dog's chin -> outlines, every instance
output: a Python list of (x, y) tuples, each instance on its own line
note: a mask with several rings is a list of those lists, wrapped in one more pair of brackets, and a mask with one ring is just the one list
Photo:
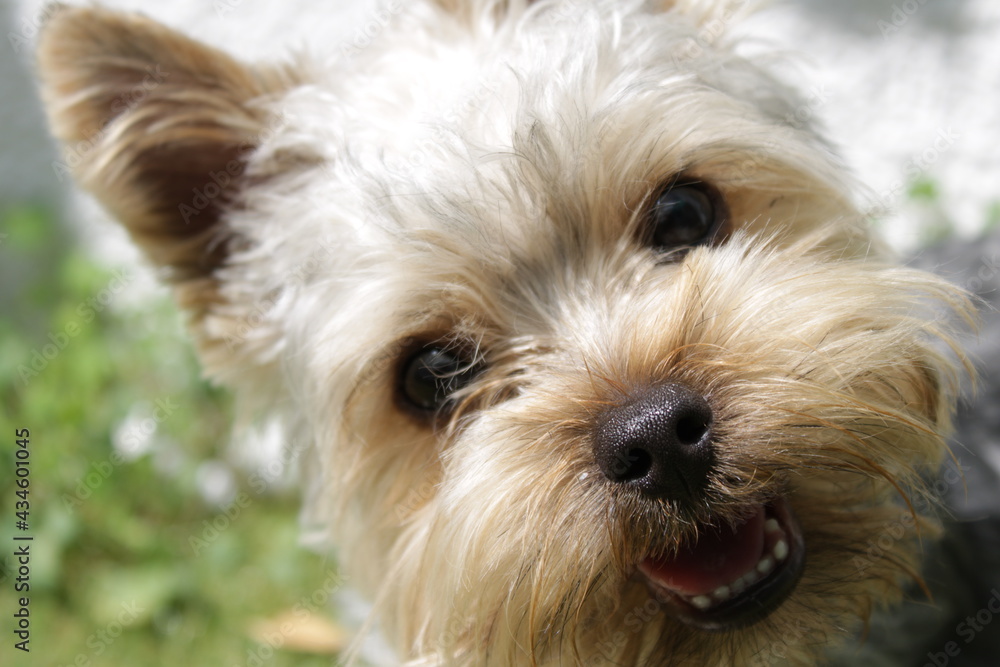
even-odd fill
[(637, 571), (655, 596), (682, 622), (703, 630), (722, 631), (742, 627), (761, 621), (781, 606), (797, 585), (805, 565), (805, 548), (801, 528), (786, 500), (778, 498), (768, 503), (748, 508), (748, 518), (738, 526), (712, 527), (701, 530), (696, 540), (668, 557), (650, 556), (639, 562)]

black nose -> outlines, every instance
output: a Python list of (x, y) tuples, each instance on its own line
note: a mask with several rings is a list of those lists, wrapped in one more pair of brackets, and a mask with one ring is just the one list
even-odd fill
[(705, 398), (681, 384), (664, 384), (647, 390), (630, 401), (610, 409), (602, 415), (595, 433), (593, 448), (596, 460), (604, 475), (613, 482), (630, 485), (649, 497), (692, 502), (703, 493), (714, 459), (712, 439), (712, 410)]

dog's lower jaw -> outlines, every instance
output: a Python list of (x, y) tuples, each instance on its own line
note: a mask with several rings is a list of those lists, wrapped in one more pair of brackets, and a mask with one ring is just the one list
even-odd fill
[[(677, 617), (677, 603), (633, 578), (614, 583), (618, 590), (595, 589), (588, 599), (595, 604), (584, 609), (570, 610), (529, 629), (528, 611), (519, 605), (516, 612), (506, 606), (492, 610), (488, 622), (456, 616), (449, 619), (441, 636), (420, 638), (405, 664), (464, 667), (499, 666), (530, 664), (542, 667), (563, 667), (567, 665), (646, 667), (653, 664), (680, 667), (786, 666), (803, 667), (821, 664), (824, 652), (850, 635), (877, 606), (894, 603), (900, 596), (899, 566), (916, 566), (916, 551), (909, 536), (871, 562), (867, 583), (843, 582), (844, 590), (852, 593), (849, 601), (844, 593), (832, 601), (815, 587), (827, 577), (813, 569), (806, 587), (798, 587), (757, 623), (705, 630)], [(422, 612), (394, 606), (397, 614), (414, 616)], [(831, 574), (824, 586), (834, 586), (842, 572)], [(823, 568), (835, 557), (825, 554), (819, 560)], [(821, 542), (829, 536), (809, 534)], [(856, 545), (853, 550), (862, 551), (864, 546)]]
[(637, 567), (654, 598), (662, 602), (674, 616), (690, 626), (708, 631), (722, 631), (751, 625), (762, 620), (778, 609), (793, 590), (801, 577), (805, 565), (806, 551), (801, 529), (788, 502), (782, 496), (767, 504), (757, 506), (750, 517), (736, 526), (718, 526), (706, 528), (695, 542), (670, 557), (647, 557)]

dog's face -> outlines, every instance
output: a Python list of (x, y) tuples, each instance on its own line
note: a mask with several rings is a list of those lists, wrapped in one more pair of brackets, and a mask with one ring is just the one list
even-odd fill
[[(928, 275), (889, 266), (863, 230), (842, 170), (808, 124), (809, 100), (787, 89), (715, 35), (723, 14), (599, 1), (453, 8), (420, 2), (389, 18), (371, 45), (323, 63), (251, 68), (144, 19), (92, 9), (57, 12), (43, 34), (39, 64), (55, 133), (80, 155), (77, 175), (121, 220), (176, 287), (209, 372), (236, 389), (253, 411), (265, 407), (284, 416), (291, 442), (306, 444), (307, 513), (336, 543), (347, 575), (373, 597), (385, 630), (412, 664), (574, 664), (766, 664), (776, 656), (809, 663), (827, 640), (897, 594), (900, 581), (916, 569), (915, 534), (927, 523), (903, 502), (939, 460), (951, 402), (951, 367), (934, 349), (941, 308), (961, 308), (960, 297)], [(892, 537), (873, 558), (867, 546), (888, 530)]]

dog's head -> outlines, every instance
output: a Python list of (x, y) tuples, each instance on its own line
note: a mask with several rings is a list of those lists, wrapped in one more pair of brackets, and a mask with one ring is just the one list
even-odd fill
[(93, 9), (59, 9), (44, 28), (39, 54), (44, 96), (56, 135), (66, 143), (76, 175), (123, 223), (175, 288), (210, 373), (253, 401), (283, 413), (290, 437), (307, 442), (308, 515), (328, 529), (349, 576), (373, 596), (387, 631), (406, 659), (474, 664), (599, 663), (744, 664), (778, 654), (806, 662), (835, 633), (894, 595), (916, 567), (915, 535), (926, 523), (920, 479), (939, 463), (952, 402), (953, 367), (938, 351), (944, 309), (965, 309), (960, 295), (931, 276), (889, 265), (864, 229), (842, 168), (810, 124), (816, 99), (795, 93), (737, 51), (722, 33), (731, 16), (722, 8), (597, 0), (569, 2), (386, 5), (361, 43), (344, 45), (330, 60), (252, 67), (140, 17)]

